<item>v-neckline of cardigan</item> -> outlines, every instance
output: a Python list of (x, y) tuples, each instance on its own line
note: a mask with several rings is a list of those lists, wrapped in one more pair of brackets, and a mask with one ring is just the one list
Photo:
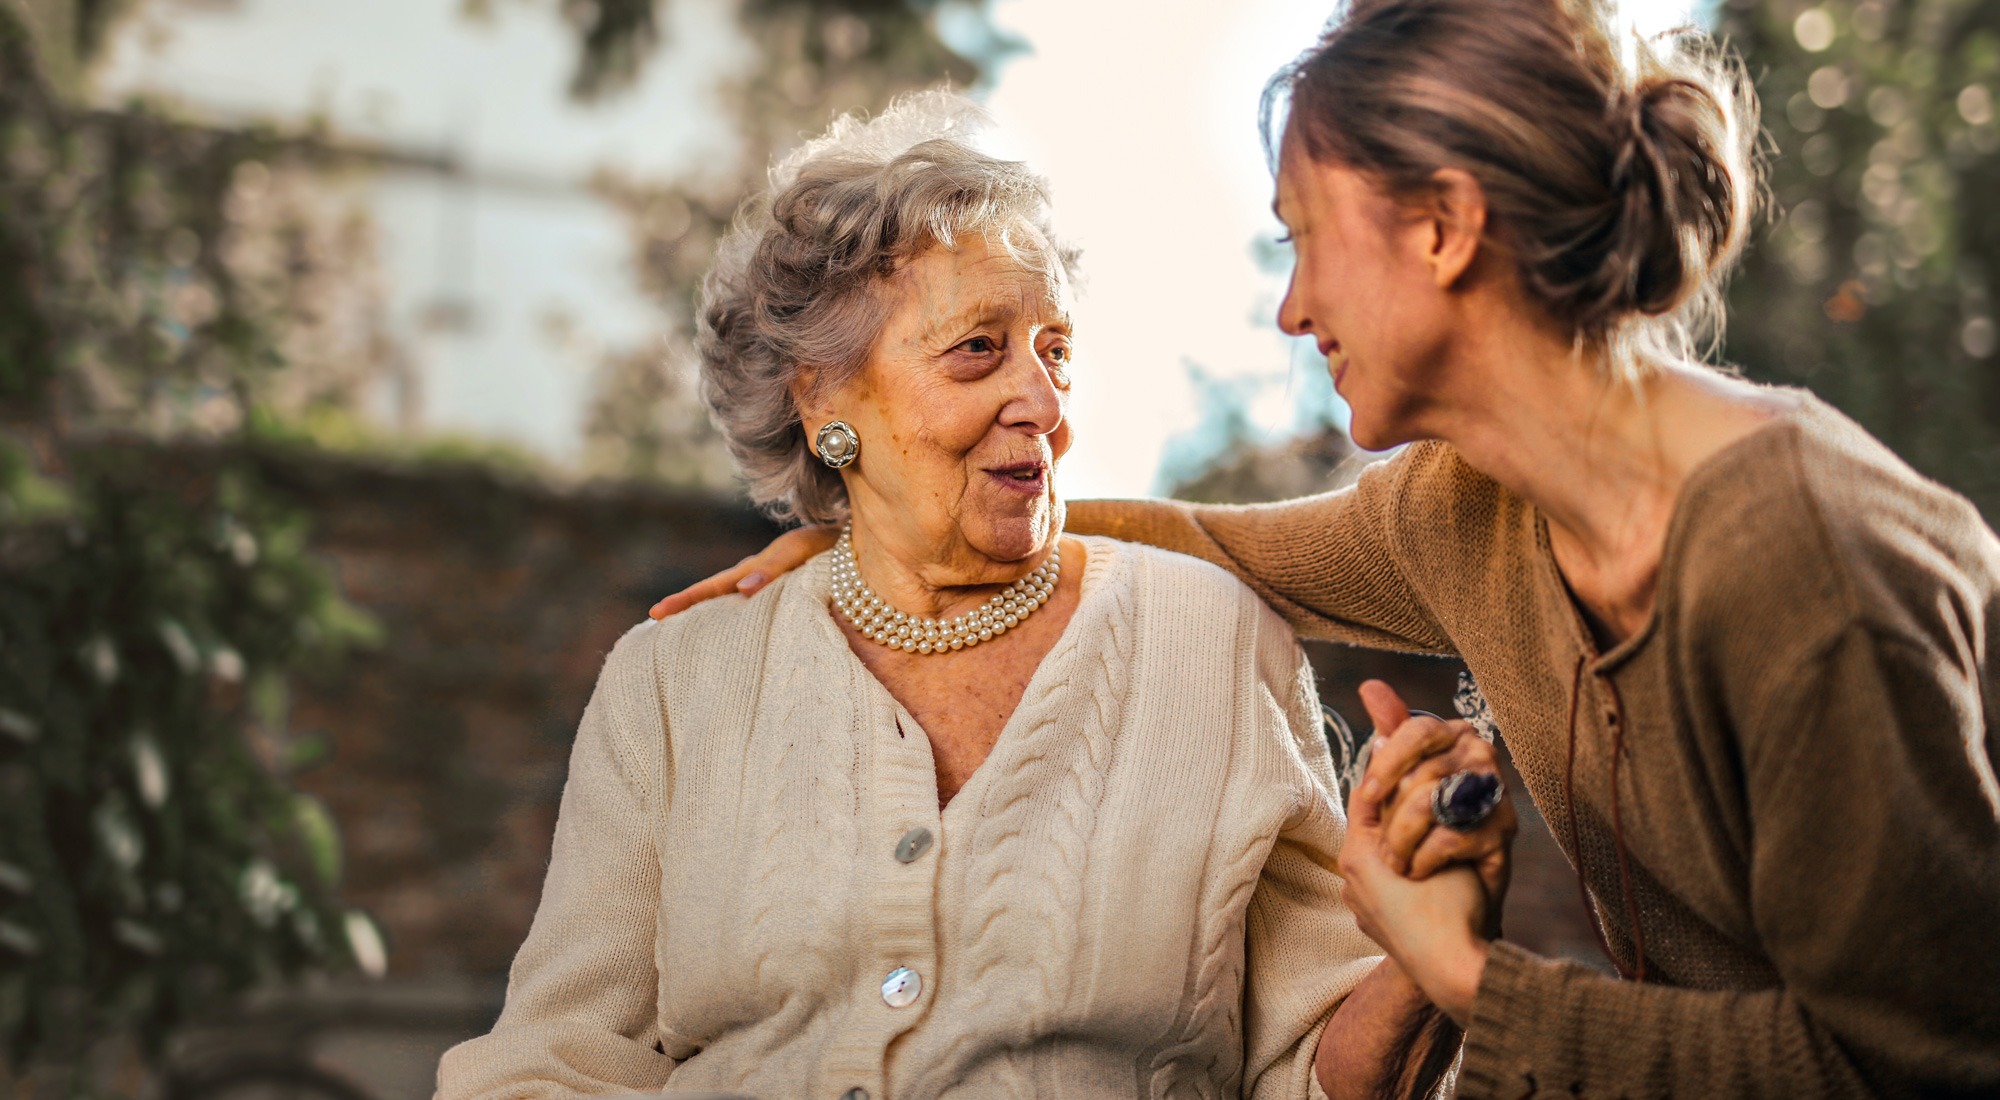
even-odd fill
[[(1045, 681), (1073, 664), (1083, 621), (1102, 618), (1103, 579), (1117, 552), (1111, 540), (1086, 536), (1066, 536), (1086, 541), (1086, 561), (1079, 583), (1078, 602), (1064, 628), (1031, 675), (1014, 710), (1008, 716), (987, 753), (952, 798), (938, 807), (941, 821), (951, 816), (953, 808), (968, 801), (967, 795), (982, 792), (992, 781), (993, 763), (1005, 752), (1011, 752), (1022, 736), (1019, 729), (1045, 693)], [(920, 747), (931, 778), (933, 798), (938, 795), (935, 760), (928, 733), (910, 711), (863, 663), (833, 620), (832, 608), (824, 607), (825, 621), (835, 644), (851, 663), (850, 669), (887, 703), (904, 733), (921, 738)]]

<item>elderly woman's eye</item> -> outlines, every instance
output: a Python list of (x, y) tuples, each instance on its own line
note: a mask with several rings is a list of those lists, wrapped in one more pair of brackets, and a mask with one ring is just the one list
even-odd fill
[(1070, 385), (1069, 369), (1072, 363), (1073, 351), (1067, 343), (1055, 343), (1044, 349), (1042, 355), (1048, 367), (1051, 379), (1058, 387), (1066, 390)]
[(1058, 384), (1066, 387), (1069, 382), (1069, 369), (1072, 365), (1073, 355), (1072, 349), (1065, 343), (1057, 343), (1044, 350), (1043, 356), (1051, 371), (1052, 376)]
[(961, 343), (957, 349), (976, 354), (989, 354), (997, 350), (995, 343), (990, 337), (982, 336), (976, 336)]

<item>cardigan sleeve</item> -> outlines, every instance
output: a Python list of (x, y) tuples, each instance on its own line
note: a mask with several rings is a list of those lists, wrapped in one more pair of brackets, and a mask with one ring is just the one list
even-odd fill
[[(1442, 475), (1448, 467), (1434, 445), (1420, 444), (1365, 470), (1354, 486), (1325, 494), (1256, 505), (1203, 505), (1163, 500), (1076, 501), (1068, 505), (1066, 525), (1077, 533), (1098, 534), (1154, 546), (1204, 559), (1233, 573), (1304, 637), (1410, 652), (1452, 653), (1453, 646), (1398, 560), (1392, 532), (1412, 473)], [(1443, 493), (1426, 493), (1420, 499), (1445, 498)]]
[(504, 1009), (491, 1032), (448, 1050), (438, 1070), (436, 1100), (526, 1100), (661, 1089), (676, 1063), (657, 1050), (655, 946), (661, 872), (653, 827), (660, 789), (665, 732), (651, 670), (652, 623), (628, 631), (608, 659), (583, 717), (573, 749), (542, 898), (526, 940), (512, 965)]
[(1297, 792), (1297, 801), (1270, 849), (1246, 915), (1245, 1054), (1244, 1096), (1255, 1100), (1324, 1100), (1314, 1068), (1321, 1035), (1337, 1006), (1381, 960), (1380, 949), (1360, 929), (1341, 895), (1343, 884), (1335, 865), (1345, 831), (1345, 816), (1337, 800), (1333, 764), (1321, 728), (1312, 670), (1290, 634), (1262, 608), (1259, 647), (1266, 695), (1261, 701), (1277, 731), (1287, 784)]
[(1802, 669), (1760, 671), (1778, 688), (1741, 729), (1743, 780), (1754, 831), (1748, 874), (1759, 938), (1780, 973), (1780, 987), (1750, 992), (1709, 992), (1623, 982), (1576, 964), (1540, 960), (1504, 943), (1495, 945), (1475, 1002), (1459, 1093), (1466, 1098), (1513, 1097), (1534, 1086), (1542, 1095), (1707, 1096), (1990, 1096), (2000, 1092), (2000, 952), (1994, 951), (1993, 920), (2000, 911), (2000, 804), (1982, 712), (1981, 675), (1940, 639), (1887, 636), (1857, 621), (1838, 633)]

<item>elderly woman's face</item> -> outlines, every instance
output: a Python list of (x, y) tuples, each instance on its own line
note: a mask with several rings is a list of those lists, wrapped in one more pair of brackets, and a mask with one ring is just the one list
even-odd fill
[(828, 416), (848, 420), (862, 439), (858, 460), (844, 471), (857, 529), (936, 565), (963, 567), (975, 576), (992, 563), (1020, 562), (1049, 547), (1061, 532), (1062, 512), (1052, 477), (1071, 440), (1065, 416), (1070, 380), (1070, 321), (1066, 302), (1042, 272), (1025, 266), (978, 234), (969, 234), (952, 250), (936, 247), (907, 263), (884, 287), (892, 309), (863, 369), (823, 404)]

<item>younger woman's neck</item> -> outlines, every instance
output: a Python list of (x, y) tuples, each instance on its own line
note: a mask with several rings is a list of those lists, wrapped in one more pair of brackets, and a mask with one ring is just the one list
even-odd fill
[(1467, 396), (1437, 434), (1453, 444), (1468, 462), (1535, 505), (1577, 554), (1601, 566), (1656, 556), (1685, 481), (1705, 460), (1781, 412), (1786, 399), (1696, 365), (1657, 363), (1635, 379), (1622, 378), (1601, 354), (1594, 358), (1538, 329), (1496, 343), (1492, 350), (1502, 355), (1465, 374), (1483, 380), (1482, 392)]

